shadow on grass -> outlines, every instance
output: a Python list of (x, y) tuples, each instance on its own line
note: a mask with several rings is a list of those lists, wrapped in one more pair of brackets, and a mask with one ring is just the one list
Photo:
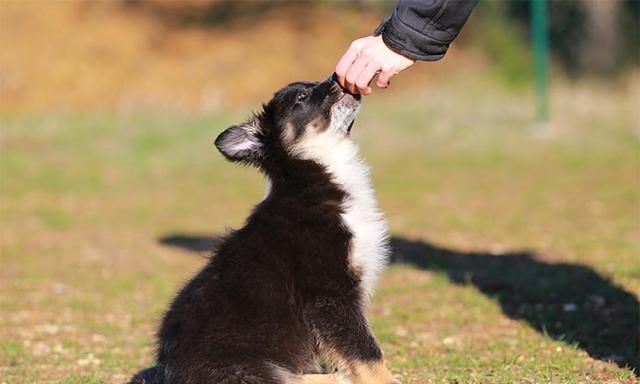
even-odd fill
[[(637, 377), (640, 372), (640, 304), (634, 295), (620, 287), (587, 266), (578, 264), (553, 263), (542, 260), (538, 255), (528, 252), (514, 252), (498, 254), (479, 252), (465, 252), (439, 247), (423, 240), (413, 240), (394, 236), (391, 241), (393, 250), (392, 263), (411, 265), (416, 268), (444, 273), (453, 284), (474, 285), (481, 292), (497, 301), (506, 315), (511, 318), (524, 321), (542, 334), (584, 350), (592, 357), (600, 360), (615, 362), (618, 366), (633, 370)], [(162, 244), (204, 254), (214, 246), (216, 240), (212, 237), (175, 234), (164, 237), (159, 240)]]

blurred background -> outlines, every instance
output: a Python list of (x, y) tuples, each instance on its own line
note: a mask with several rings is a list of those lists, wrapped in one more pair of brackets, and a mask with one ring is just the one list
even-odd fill
[[(372, 0), (335, 1), (231, 1), (217, 0), (151, 1), (132, 0), (112, 1), (16, 1), (2, 1), (2, 76), (0, 85), (3, 111), (62, 110), (120, 110), (154, 108), (210, 112), (236, 105), (264, 100), (273, 90), (294, 79), (317, 79), (331, 72), (336, 60), (354, 37), (371, 33), (383, 16), (393, 10), (395, 2)], [(549, 26), (554, 68), (559, 76), (577, 81), (586, 76), (604, 75), (616, 78), (637, 67), (639, 32), (638, 24), (639, 2), (629, 0), (568, 0), (549, 2)], [(531, 14), (529, 1), (482, 1), (446, 61), (433, 65), (425, 65), (402, 77), (404, 84), (393, 89), (407, 90), (407, 83), (420, 89), (443, 73), (491, 73), (510, 86), (530, 86), (532, 66), (529, 32)]]
[[(636, 0), (545, 0), (547, 11), (539, 26), (548, 32), (549, 58), (534, 63), (532, 1), (481, 0), (443, 61), (418, 64), (395, 78), (391, 88), (368, 96), (353, 133), (372, 168), (375, 188), (392, 230), (393, 261), (383, 276), (368, 315), (393, 371), (406, 383), (501, 383), (584, 382), (635, 383), (639, 370), (640, 220), (640, 2)], [(256, 171), (226, 163), (210, 144), (219, 132), (244, 118), (289, 81), (326, 79), (351, 40), (370, 34), (396, 3), (376, 0), (331, 1), (129, 0), (0, 0), (0, 383), (119, 383), (153, 361), (154, 330), (164, 309), (179, 286), (202, 266), (213, 235), (241, 223), (264, 192), (264, 180)]]

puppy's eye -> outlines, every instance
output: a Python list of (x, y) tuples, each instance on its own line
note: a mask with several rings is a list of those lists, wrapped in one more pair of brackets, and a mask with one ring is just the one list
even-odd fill
[(309, 96), (310, 92), (307, 90), (303, 91), (302, 91), (298, 94), (297, 99), (299, 101), (305, 100)]

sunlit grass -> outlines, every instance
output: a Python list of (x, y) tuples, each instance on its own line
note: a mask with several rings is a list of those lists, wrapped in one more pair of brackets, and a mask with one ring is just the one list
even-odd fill
[[(264, 180), (256, 171), (226, 163), (210, 144), (218, 132), (245, 116), (243, 112), (231, 111), (215, 115), (144, 114), (110, 115), (43, 114), (25, 117), (3, 117), (0, 165), (2, 235), (0, 265), (0, 376), (5, 383), (118, 383), (153, 360), (153, 335), (158, 319), (176, 289), (204, 262), (197, 255), (164, 246), (157, 241), (169, 234), (213, 234), (240, 223), (264, 191)], [(640, 207), (638, 137), (630, 125), (633, 109), (621, 91), (585, 111), (566, 99), (556, 100), (555, 119), (547, 128), (532, 125), (528, 95), (495, 90), (488, 96), (483, 85), (458, 82), (418, 94), (368, 100), (353, 133), (372, 167), (377, 194), (396, 238), (418, 240), (454, 251), (487, 251), (497, 255), (515, 250), (528, 250), (537, 256), (534, 266), (552, 271), (554, 264), (583, 265), (616, 289), (630, 292), (637, 300), (640, 280), (638, 211)], [(591, 357), (582, 348), (555, 335), (546, 335), (521, 318), (506, 316), (499, 294), (488, 294), (485, 282), (476, 282), (472, 273), (457, 280), (448, 264), (400, 264), (391, 266), (384, 274), (370, 310), (371, 321), (393, 371), (410, 383), (532, 383), (635, 382), (631, 371)], [(525, 292), (522, 303), (537, 302), (536, 292)], [(564, 288), (560, 278), (546, 292)], [(571, 95), (565, 86), (555, 97)]]

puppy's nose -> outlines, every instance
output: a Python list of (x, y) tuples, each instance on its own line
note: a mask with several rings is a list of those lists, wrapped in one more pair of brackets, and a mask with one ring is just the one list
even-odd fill
[(342, 87), (340, 85), (338, 81), (337, 77), (338, 76), (334, 73), (327, 78), (319, 84), (319, 86), (331, 93), (336, 94), (337, 94), (344, 91)]
[(322, 82), (334, 83), (337, 83), (338, 81), (338, 79), (336, 74), (335, 72), (332, 74), (327, 78)]

